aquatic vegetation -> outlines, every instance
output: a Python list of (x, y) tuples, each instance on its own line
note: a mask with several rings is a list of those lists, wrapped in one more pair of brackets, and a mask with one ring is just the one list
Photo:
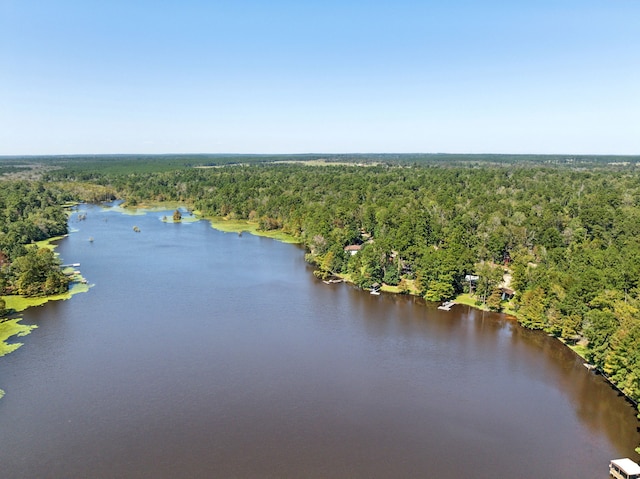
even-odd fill
[(53, 243), (66, 237), (66, 235), (62, 235), (60, 236), (52, 237), (47, 239), (35, 242), (35, 246), (36, 245), (38, 249), (43, 248), (49, 249), (53, 251), (54, 250), (56, 249), (58, 245)]
[[(64, 300), (70, 299), (73, 295), (88, 291), (90, 286), (79, 273), (75, 273), (72, 282), (68, 291), (62, 294), (42, 297), (27, 297), (15, 295), (11, 295), (3, 297), (6, 309), (10, 311), (19, 312), (23, 311), (30, 307), (39, 306), (51, 301)], [(15, 318), (0, 321), (0, 357), (8, 354), (16, 350), (24, 344), (17, 342), (7, 342), (8, 339), (14, 337), (22, 337), (28, 335), (38, 325), (25, 325), (20, 322), (22, 318)], [(0, 400), (4, 395), (4, 391), (0, 388)]]
[[(14, 295), (5, 296), (6, 308), (17, 312), (21, 312), (28, 308), (42, 305), (50, 301), (67, 300), (76, 294), (88, 291), (91, 286), (88, 284), (80, 281), (72, 283), (68, 291), (62, 294), (40, 297), (29, 297)], [(79, 278), (83, 278), (80, 275)]]
[(132, 216), (143, 216), (151, 212), (161, 212), (169, 210), (174, 210), (185, 205), (182, 205), (176, 202), (158, 202), (146, 201), (144, 202), (140, 202), (135, 205), (130, 205), (124, 206), (124, 203), (120, 203), (116, 204), (103, 206), (103, 211), (111, 211)]
[[(22, 343), (8, 343), (7, 340), (13, 336), (22, 337), (27, 335), (34, 329), (38, 327), (35, 325), (25, 325), (20, 323), (22, 318), (16, 318), (14, 319), (10, 319), (0, 322), (0, 357), (1, 357), (14, 351), (24, 344)], [(2, 397), (1, 393), (0, 397)]]
[(217, 217), (207, 217), (206, 219), (210, 222), (211, 227), (220, 231), (230, 233), (239, 233), (246, 232), (258, 236), (268, 237), (286, 243), (298, 244), (302, 242), (301, 240), (290, 235), (282, 232), (282, 230), (268, 230), (270, 231), (261, 230), (258, 223), (246, 220), (228, 219)]
[(190, 216), (181, 215), (180, 219), (176, 219), (172, 216), (164, 215), (159, 219), (163, 222), (168, 223), (194, 223), (200, 221), (200, 218), (195, 215), (188, 215)]

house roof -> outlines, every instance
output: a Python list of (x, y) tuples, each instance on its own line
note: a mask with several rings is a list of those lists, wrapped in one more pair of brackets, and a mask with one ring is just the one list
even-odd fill
[(362, 245), (347, 245), (349, 246), (345, 246), (344, 249), (346, 251), (359, 251), (362, 249)]

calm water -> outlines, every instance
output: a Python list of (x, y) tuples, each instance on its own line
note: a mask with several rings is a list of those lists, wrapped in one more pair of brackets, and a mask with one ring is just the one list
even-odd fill
[(372, 296), (344, 284), (327, 286), (313, 277), (300, 248), (249, 235), (225, 234), (212, 229), (207, 223), (165, 224), (159, 220), (164, 213), (128, 216), (87, 206), (87, 221), (70, 220), (74, 231), (58, 248), (65, 262), (80, 262), (83, 274), (95, 286), (87, 293), (26, 312), (24, 322), (39, 325), (18, 351), (0, 360), (0, 383), (7, 393), (0, 403), (0, 475), (4, 478), (260, 478), (264, 477), (347, 478), (435, 477), (450, 478), (606, 478), (609, 459), (635, 455), (633, 449), (640, 440), (633, 408), (556, 341), (544, 335), (522, 329), (500, 315), (484, 314), (458, 306), (445, 313), (410, 297)]

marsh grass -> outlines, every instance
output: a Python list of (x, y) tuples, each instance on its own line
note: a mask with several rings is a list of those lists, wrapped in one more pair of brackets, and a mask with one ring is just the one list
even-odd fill
[(37, 248), (45, 248), (53, 251), (54, 250), (56, 249), (58, 245), (53, 243), (62, 239), (66, 237), (68, 235), (61, 235), (63, 236), (59, 236), (53, 237), (33, 243)]
[[(198, 210), (189, 210), (191, 214), (182, 216), (181, 223), (197, 222), (202, 219), (209, 221), (211, 227), (220, 231), (227, 233), (236, 233), (240, 234), (245, 232), (253, 235), (271, 238), (285, 243), (296, 244), (302, 243), (301, 239), (295, 237), (280, 230), (272, 230), (270, 231), (260, 230), (258, 222), (220, 217), (213, 217), (205, 216)], [(142, 202), (134, 206), (123, 206), (121, 205), (104, 207), (105, 210), (136, 216), (141, 216), (150, 213), (165, 212), (181, 208), (185, 208), (185, 205), (177, 202)], [(166, 214), (158, 217), (160, 220), (167, 223), (174, 223), (172, 215)]]
[(30, 307), (40, 306), (50, 301), (68, 300), (74, 295), (79, 293), (86, 292), (90, 289), (90, 285), (82, 282), (73, 282), (67, 292), (61, 294), (41, 297), (28, 297), (16, 295), (4, 296), (3, 298), (6, 303), (6, 309), (16, 312), (20, 312), (25, 310)]
[(257, 222), (252, 222), (245, 220), (230, 219), (218, 217), (207, 217), (204, 219), (208, 220), (213, 228), (226, 233), (241, 233), (246, 232), (253, 235), (271, 238), (285, 243), (296, 244), (300, 244), (301, 240), (279, 230), (272, 230), (270, 231), (260, 230)]
[(162, 215), (164, 216), (159, 216), (159, 219), (165, 223), (194, 223), (198, 221), (202, 218), (195, 217), (197, 216), (193, 215), (182, 216), (181, 220), (175, 221), (171, 215)]
[(184, 203), (171, 202), (142, 201), (134, 206), (129, 206), (123, 203), (113, 206), (103, 206), (103, 209), (107, 211), (111, 211), (133, 216), (142, 216), (150, 213), (173, 210), (185, 207)]
[(24, 344), (22, 343), (8, 343), (7, 340), (13, 336), (22, 337), (27, 335), (34, 329), (38, 327), (35, 325), (25, 325), (20, 323), (22, 318), (13, 318), (15, 319), (10, 319), (0, 322), (0, 357), (1, 357), (14, 351)]

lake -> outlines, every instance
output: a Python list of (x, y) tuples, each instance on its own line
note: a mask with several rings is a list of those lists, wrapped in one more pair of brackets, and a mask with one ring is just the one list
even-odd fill
[(221, 233), (204, 221), (176, 224), (162, 222), (172, 211), (135, 216), (93, 206), (81, 206), (88, 218), (79, 222), (77, 212), (70, 217), (71, 234), (57, 248), (65, 263), (81, 263), (80, 270), (92, 286), (88, 293), (26, 311), (23, 323), (39, 325), (18, 350), (0, 360), (0, 384), (7, 394), (0, 402), (0, 461), (2, 478), (283, 478), (426, 478), (607, 478), (610, 458), (635, 457), (634, 448), (640, 441), (634, 409), (599, 376), (589, 373), (571, 351), (543, 333), (525, 330), (503, 315), (484, 313), (457, 305), (449, 313), (413, 297), (383, 294), (377, 297), (346, 284), (326, 285), (314, 277), (301, 248), (258, 236)]

